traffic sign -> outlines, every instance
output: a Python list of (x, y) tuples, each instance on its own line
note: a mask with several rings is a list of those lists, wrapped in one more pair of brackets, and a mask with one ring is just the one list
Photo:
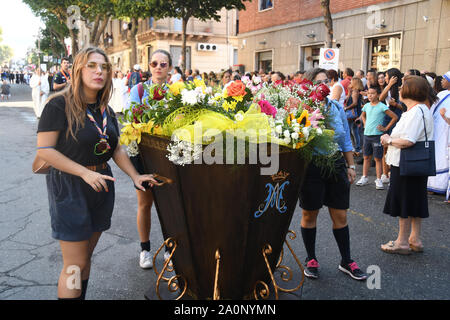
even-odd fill
[(329, 69), (333, 69), (337, 71), (339, 67), (338, 68), (339, 60), (339, 49), (329, 48), (321, 48), (320, 50), (319, 67), (327, 70)]

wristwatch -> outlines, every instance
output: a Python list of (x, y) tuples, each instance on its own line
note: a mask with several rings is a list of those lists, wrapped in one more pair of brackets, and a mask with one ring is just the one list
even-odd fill
[(354, 165), (349, 165), (348, 168), (351, 169), (356, 170), (356, 166)]

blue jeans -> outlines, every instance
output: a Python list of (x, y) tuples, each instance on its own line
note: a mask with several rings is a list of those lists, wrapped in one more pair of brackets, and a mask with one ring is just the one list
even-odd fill
[(355, 151), (357, 152), (361, 152), (361, 140), (362, 134), (363, 132), (362, 127), (358, 126), (355, 122), (352, 122), (350, 126), (351, 134), (353, 134), (355, 143)]

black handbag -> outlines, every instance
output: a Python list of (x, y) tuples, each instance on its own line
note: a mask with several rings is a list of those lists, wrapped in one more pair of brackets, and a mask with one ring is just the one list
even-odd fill
[(401, 149), (400, 160), (399, 167), (401, 176), (436, 176), (435, 149), (435, 141), (429, 141), (427, 135), (424, 113), (420, 107), (423, 117), (423, 121), (425, 133), (425, 141), (420, 141), (415, 143), (412, 147)]

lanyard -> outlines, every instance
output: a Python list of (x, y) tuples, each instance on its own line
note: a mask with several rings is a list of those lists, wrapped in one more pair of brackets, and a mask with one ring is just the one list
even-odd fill
[(63, 75), (67, 82), (68, 81), (70, 80), (70, 73), (68, 78), (68, 76), (67, 76), (63, 70), (61, 70), (61, 74)]
[(98, 131), (100, 136), (100, 138), (99, 142), (95, 145), (94, 150), (94, 154), (97, 155), (101, 155), (107, 152), (111, 148), (107, 140), (109, 138), (107, 134), (106, 135), (107, 125), (107, 116), (106, 109), (107, 108), (103, 107), (101, 112), (102, 114), (102, 120), (103, 118), (102, 124), (103, 130), (100, 128), (89, 109), (87, 109), (87, 115), (90, 121), (94, 124)]

